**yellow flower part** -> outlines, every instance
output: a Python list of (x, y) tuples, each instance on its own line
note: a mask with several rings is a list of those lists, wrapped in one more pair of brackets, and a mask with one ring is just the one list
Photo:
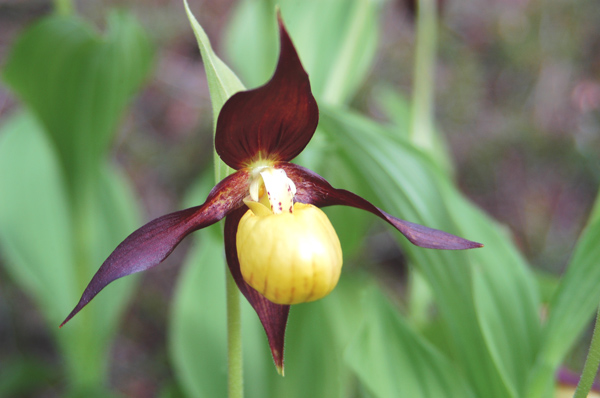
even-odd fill
[(330, 293), (337, 284), (342, 269), (342, 251), (336, 232), (325, 214), (317, 207), (296, 202), (291, 213), (257, 215), (251, 209), (244, 215), (239, 224), (236, 241), (242, 276), (247, 283), (272, 302), (279, 304), (295, 304), (319, 299)]
[(242, 218), (239, 224), (236, 239), (238, 255), (242, 276), (247, 283), (268, 299), (277, 304), (295, 304), (317, 300), (329, 294), (337, 284), (342, 268), (342, 254), (340, 242), (334, 229), (324, 212), (312, 205), (299, 203), (292, 204), (295, 187), (284, 171), (268, 167), (257, 172), (256, 179), (251, 183), (250, 196), (244, 201), (250, 208)]

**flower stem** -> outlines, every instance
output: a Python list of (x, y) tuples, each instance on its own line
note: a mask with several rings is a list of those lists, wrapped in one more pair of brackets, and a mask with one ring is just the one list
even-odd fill
[[(228, 378), (228, 398), (243, 398), (243, 355), (242, 344), (241, 321), (241, 312), (238, 288), (228, 268), (226, 266), (226, 304), (227, 314)], [(217, 183), (234, 171), (225, 164), (214, 151), (215, 163), (215, 179)]]
[(600, 364), (600, 307), (596, 317), (596, 320), (588, 354), (585, 363), (581, 378), (575, 391), (574, 398), (584, 398), (588, 396), (592, 386)]
[(414, 69), (414, 82), (412, 104), (410, 139), (416, 145), (428, 151), (434, 151), (434, 134), (432, 122), (434, 103), (433, 99), (434, 71), (437, 43), (437, 0), (418, 0), (416, 30), (416, 49)]
[(239, 291), (231, 273), (227, 269), (226, 282), (227, 308), (227, 324), (228, 334), (227, 338), (228, 346), (228, 398), (243, 398), (243, 364), (242, 345), (241, 322), (241, 316), (239, 296)]

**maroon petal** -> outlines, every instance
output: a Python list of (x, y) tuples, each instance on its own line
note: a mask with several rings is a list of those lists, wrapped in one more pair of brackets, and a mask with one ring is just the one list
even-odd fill
[(366, 210), (376, 215), (389, 223), (404, 235), (414, 245), (426, 248), (453, 250), (468, 249), (482, 247), (482, 244), (470, 241), (445, 232), (402, 220), (388, 214), (361, 197), (349, 191), (333, 188), (324, 178), (305, 168), (291, 163), (283, 163), (276, 166), (283, 168), (296, 185), (297, 190), (295, 198), (298, 202), (309, 203), (319, 207), (323, 207), (331, 205), (344, 205)]
[(285, 332), (290, 306), (286, 305), (275, 304), (267, 299), (246, 283), (242, 276), (238, 259), (237, 252), (236, 239), (237, 231), (240, 220), (247, 210), (245, 206), (236, 210), (227, 216), (225, 223), (225, 228), (224, 232), (225, 240), (225, 247), (227, 262), (232, 275), (238, 287), (243, 294), (255, 310), (266, 332), (274, 361), (279, 373), (283, 374), (284, 360), (284, 340)]
[(280, 39), (280, 57), (275, 73), (268, 83), (258, 89), (236, 93), (224, 105), (218, 117), (215, 140), (216, 151), (225, 163), (235, 169), (239, 169), (260, 158), (273, 160), (288, 161), (297, 156), (310, 141), (318, 123), (318, 107), (312, 95), (308, 76), (304, 70), (289, 36), (279, 17)]
[(75, 315), (106, 286), (111, 282), (119, 278), (151, 268), (162, 262), (189, 233), (208, 226), (224, 218), (229, 212), (242, 204), (242, 200), (248, 190), (248, 171), (239, 171), (223, 180), (213, 188), (203, 205), (183, 210), (160, 217), (150, 222), (134, 232), (117, 247), (102, 265), (89, 283), (77, 305), (60, 326), (61, 327)]

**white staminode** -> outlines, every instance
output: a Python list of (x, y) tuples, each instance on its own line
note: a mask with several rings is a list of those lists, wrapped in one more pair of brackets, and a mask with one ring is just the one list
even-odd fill
[(253, 175), (249, 190), (251, 201), (260, 202), (269, 207), (274, 214), (279, 214), (283, 212), (293, 212), (293, 199), (296, 192), (296, 187), (292, 180), (288, 178), (283, 169), (277, 169), (268, 166), (264, 166), (253, 170)]

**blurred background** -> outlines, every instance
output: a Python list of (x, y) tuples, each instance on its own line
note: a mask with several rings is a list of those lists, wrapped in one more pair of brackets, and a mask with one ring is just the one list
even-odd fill
[[(600, 175), (600, 8), (595, 0), (487, 0), (453, 1), (442, 1), (435, 89), (437, 126), (449, 142), (460, 188), (475, 203), (508, 228), (517, 246), (544, 280), (544, 275), (560, 275), (584, 226), (596, 194)], [(205, 169), (212, 167), (212, 110), (201, 58), (181, 1), (155, 0), (76, 0), (77, 12), (102, 30), (107, 8), (128, 8), (148, 31), (155, 50), (154, 67), (140, 94), (136, 96), (120, 125), (111, 155), (124, 169), (141, 201), (144, 221), (180, 208), (182, 196)], [(186, 250), (186, 242), (159, 269), (145, 274), (126, 313), (113, 346), (110, 382), (114, 390), (132, 397), (151, 397), (168, 390), (177, 397), (178, 388), (166, 357), (165, 326), (176, 277)], [(30, 385), (21, 396), (54, 397), (60, 393), (57, 357), (51, 338), (36, 307), (11, 280), (0, 265), (0, 383), (18, 382), (18, 370), (14, 379), (5, 376), (8, 368), (38, 372), (37, 385)], [(392, 82), (394, 89), (410, 95), (414, 60), (414, 5), (408, 1), (386, 1), (380, 22), (381, 38), (373, 67), (351, 106), (377, 119), (383, 114), (373, 97), (380, 81)], [(0, 0), (0, 65), (19, 32), (52, 10), (52, 2), (39, 0)], [(223, 48), (235, 0), (191, 0), (190, 8), (206, 31), (217, 53), (227, 62), (227, 54)], [(0, 86), (0, 119), (14, 111), (19, 103), (5, 86)], [(587, 344), (572, 354), (572, 368), (580, 368)], [(389, 251), (393, 262), (402, 257), (392, 242), (388, 248), (380, 249)]]

